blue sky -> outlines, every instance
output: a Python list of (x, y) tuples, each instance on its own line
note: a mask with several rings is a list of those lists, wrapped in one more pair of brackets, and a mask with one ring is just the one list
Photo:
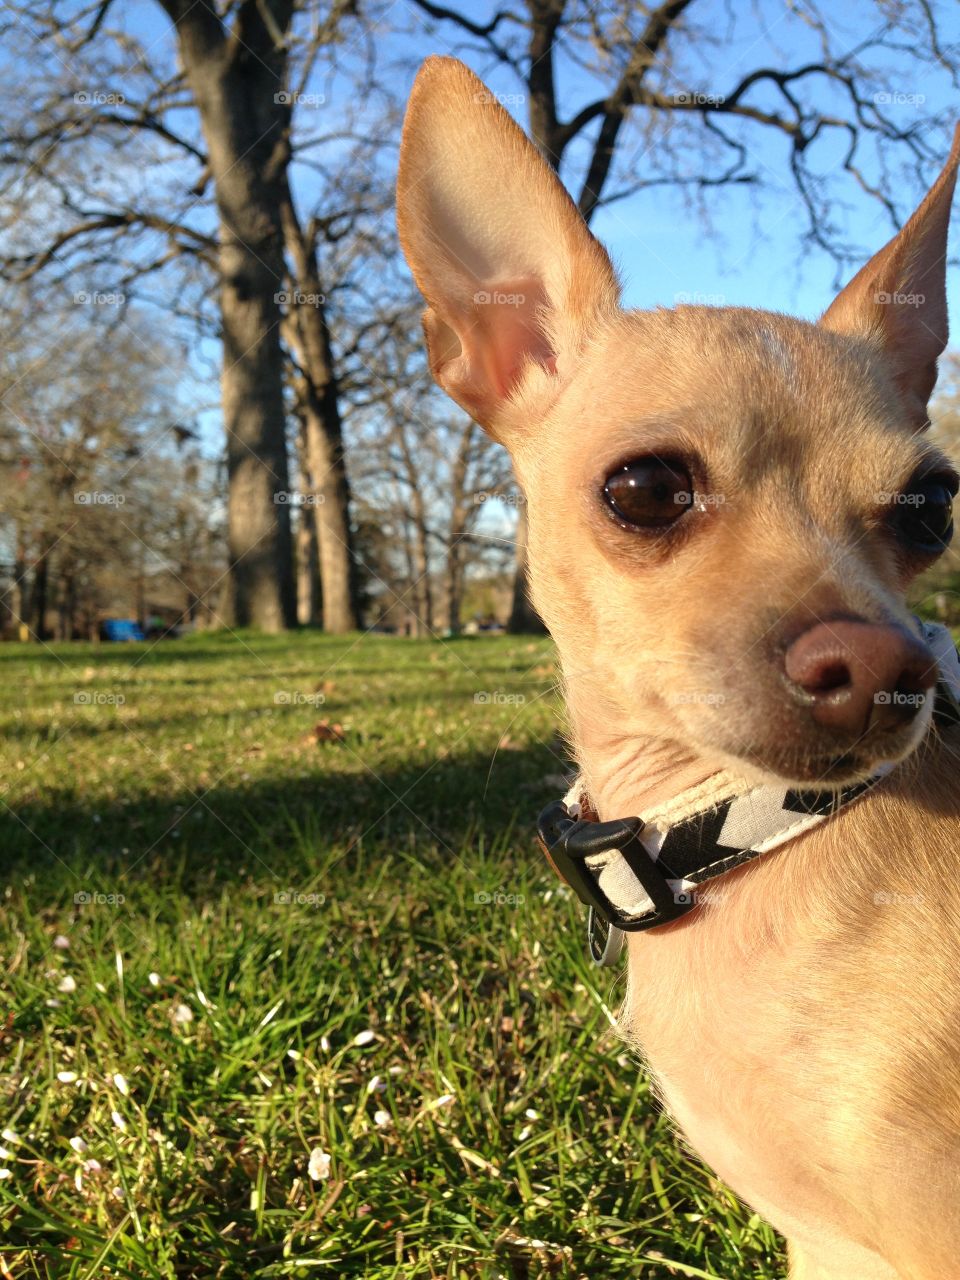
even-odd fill
[[(751, 169), (763, 178), (765, 190), (731, 187), (707, 191), (704, 200), (712, 226), (708, 229), (679, 189), (653, 188), (598, 211), (592, 226), (621, 269), (628, 306), (673, 305), (677, 294), (698, 295), (716, 304), (761, 306), (815, 319), (836, 293), (837, 264), (819, 249), (803, 250), (805, 222), (789, 167), (789, 145), (775, 130), (759, 125), (746, 125), (738, 135), (747, 149)], [(664, 88), (723, 96), (748, 72), (759, 66), (789, 67), (819, 60), (817, 37), (803, 17), (804, 4), (789, 7), (783, 0), (757, 0), (751, 5), (728, 6), (720, 0), (701, 0), (687, 11), (705, 28), (704, 45), (684, 54)], [(894, 233), (888, 212), (840, 170), (847, 135), (829, 130), (810, 150), (812, 167), (822, 176), (830, 210), (845, 243), (862, 251), (854, 265), (840, 271), (844, 280)], [(882, 109), (901, 129), (939, 117), (960, 120), (960, 94), (937, 69), (919, 71), (904, 53), (870, 56), (879, 78), (876, 88), (893, 96)], [(893, 151), (888, 158), (893, 170), (884, 180), (878, 158), (868, 144), (864, 153), (865, 174), (893, 200), (902, 221), (917, 203), (937, 172), (938, 163), (929, 162), (921, 180)], [(418, 41), (416, 53), (458, 53), (501, 95), (516, 118), (526, 127), (526, 102), (516, 101), (518, 82), (488, 57), (462, 52), (449, 25), (435, 27), (430, 45)], [(837, 51), (850, 51), (876, 30), (881, 7), (871, 0), (848, 0), (828, 11)], [(561, 53), (556, 58), (561, 116), (570, 117), (597, 93), (597, 81)], [(942, 47), (960, 48), (960, 5), (934, 2)], [(807, 101), (828, 112), (849, 108), (821, 76), (805, 81)], [(688, 149), (677, 162), (692, 173), (698, 171), (697, 143), (673, 131), (657, 146)], [(960, 268), (953, 266), (949, 275), (952, 331), (960, 343)], [(769, 111), (783, 105), (777, 92), (759, 85), (746, 100)], [(950, 140), (945, 122), (929, 133), (931, 151), (945, 159)], [(574, 190), (583, 174), (582, 149), (562, 174)], [(484, 3), (470, 5), (470, 16), (480, 21), (498, 6)], [(627, 147), (642, 154), (637, 172), (644, 174), (642, 148), (633, 137)], [(397, 87), (406, 92), (413, 75), (405, 69)], [(955, 255), (960, 259), (960, 232), (955, 221)]]
[[(696, 294), (732, 305), (755, 305), (815, 318), (835, 293), (837, 265), (818, 249), (805, 254), (801, 241), (804, 223), (789, 169), (787, 141), (768, 128), (755, 124), (740, 131), (752, 170), (762, 176), (766, 189), (716, 188), (705, 195), (712, 226), (708, 231), (681, 191), (655, 187), (598, 212), (593, 228), (611, 251), (624, 276), (628, 306), (672, 305), (677, 294)], [(723, 0), (699, 0), (686, 12), (702, 29), (702, 39), (683, 53), (664, 87), (722, 96), (748, 72), (759, 66), (796, 66), (819, 58), (818, 39), (801, 3), (791, 6), (784, 0), (754, 0), (753, 4), (730, 6)], [(525, 127), (527, 107), (517, 80), (489, 55), (465, 50), (455, 30), (446, 23), (423, 29), (422, 16), (405, 0), (382, 4), (376, 40), (380, 73), (390, 91), (405, 99), (419, 60), (431, 53), (458, 54), (483, 76)], [(887, 240), (893, 231), (887, 212), (838, 170), (846, 135), (828, 131), (810, 152), (831, 196), (830, 209), (847, 243), (863, 249), (863, 260)], [(902, 127), (945, 113), (960, 118), (960, 96), (944, 74), (916, 67), (904, 54), (871, 55), (869, 60), (899, 99), (883, 109)], [(874, 0), (847, 0), (829, 11), (830, 28), (838, 52), (850, 51), (876, 30), (883, 7)], [(337, 50), (341, 75), (319, 69), (310, 88), (325, 92), (325, 126), (355, 94), (349, 75), (359, 66), (364, 41), (352, 35)], [(571, 115), (610, 83), (592, 75), (561, 50), (556, 59), (561, 115)], [(170, 26), (157, 3), (124, 5), (125, 20), (153, 45), (154, 57), (172, 46)], [(923, 188), (915, 173), (896, 167), (885, 184), (867, 148), (867, 177), (883, 186), (903, 217), (918, 202)], [(960, 48), (960, 5), (933, 0), (942, 46)], [(820, 77), (803, 82), (807, 101), (827, 110), (848, 109), (827, 81)], [(672, 132), (660, 146), (689, 149), (679, 166), (698, 171), (696, 142)], [(953, 267), (950, 278), (954, 331), (960, 341), (960, 268)], [(761, 84), (746, 100), (767, 110), (783, 106), (778, 94)], [(562, 176), (575, 188), (583, 172), (583, 146), (572, 154)], [(477, 23), (486, 20), (499, 6), (488, 0), (474, 0), (463, 7)], [(297, 174), (301, 205), (310, 205), (312, 180), (304, 170)], [(945, 157), (948, 134), (944, 128), (930, 146)], [(313, 128), (318, 111), (305, 106), (299, 122)], [(628, 130), (625, 155), (643, 149)], [(936, 174), (933, 162), (923, 176), (928, 183)]]
[[(704, 193), (702, 207), (694, 207), (681, 188), (655, 187), (599, 210), (592, 227), (608, 247), (624, 278), (627, 306), (674, 305), (679, 296), (722, 304), (759, 306), (815, 318), (835, 294), (837, 264), (820, 249), (803, 249), (804, 219), (789, 168), (789, 149), (783, 136), (758, 124), (738, 129), (752, 171), (764, 179), (762, 188), (716, 187)], [(751, 5), (730, 5), (724, 0), (696, 0), (686, 12), (701, 28), (700, 39), (684, 44), (677, 63), (659, 84), (664, 91), (725, 95), (749, 71), (760, 66), (796, 66), (818, 58), (817, 38), (802, 0), (755, 0)], [(946, 155), (947, 117), (960, 116), (960, 93), (937, 68), (919, 70), (906, 51), (875, 56), (871, 61), (884, 90), (895, 90), (896, 101), (883, 109), (899, 126), (926, 125), (931, 158), (920, 178), (905, 151), (889, 153), (890, 172), (883, 177), (879, 156), (868, 146), (864, 158), (866, 178), (882, 187), (903, 218), (914, 207), (939, 167), (932, 157)], [(455, 31), (442, 23), (425, 30), (421, 16), (407, 0), (382, 0), (375, 40), (378, 72), (386, 89), (399, 102), (405, 100), (418, 64), (429, 53), (460, 54), (503, 98), (522, 125), (528, 124), (523, 86), (488, 54), (465, 51)], [(843, 273), (845, 279), (893, 234), (888, 213), (839, 169), (845, 135), (829, 130), (809, 151), (840, 238), (861, 253)], [(369, 124), (378, 119), (381, 101), (358, 100), (355, 76), (362, 64), (365, 40), (352, 34), (336, 49), (334, 69), (320, 63), (308, 89), (323, 96), (323, 105), (298, 107), (297, 131), (327, 132), (350, 114)], [(642, 114), (624, 134), (623, 163), (641, 177), (652, 175), (663, 161), (690, 175), (701, 172), (703, 132), (689, 132), (689, 113), (649, 146), (640, 133)], [(136, 33), (150, 48), (150, 57), (170, 70), (176, 64), (172, 28), (156, 0), (127, 0), (111, 11), (116, 24)], [(561, 116), (569, 117), (611, 84), (561, 49), (556, 59)], [(830, 14), (831, 34), (841, 52), (854, 48), (874, 31), (883, 8), (876, 0), (847, 0)], [(942, 45), (960, 49), (960, 5), (934, 0)], [(845, 105), (832, 84), (820, 77), (803, 83), (799, 92), (822, 109), (838, 112)], [(295, 195), (303, 214), (311, 213), (320, 189), (316, 177), (302, 165), (294, 167)], [(583, 174), (588, 135), (571, 153), (562, 175), (576, 191)], [(951, 266), (949, 280), (954, 343), (960, 346), (960, 269)], [(766, 111), (782, 106), (777, 92), (758, 85), (747, 100)], [(207, 386), (216, 361), (215, 343), (201, 345), (207, 359), (196, 367), (197, 382)], [(212, 408), (204, 414), (204, 435), (218, 448), (219, 414)], [(496, 7), (488, 0), (476, 0), (467, 7), (471, 17), (482, 22)], [(387, 176), (395, 162), (396, 137), (391, 134), (381, 162)], [(191, 215), (209, 228), (213, 224), (207, 205)], [(335, 142), (321, 153), (329, 165), (337, 165)], [(955, 252), (960, 258), (960, 229), (955, 218)], [(183, 183), (195, 181), (196, 171), (183, 168)], [(193, 118), (178, 123), (188, 131), (196, 128)], [(164, 180), (177, 177), (168, 165)]]

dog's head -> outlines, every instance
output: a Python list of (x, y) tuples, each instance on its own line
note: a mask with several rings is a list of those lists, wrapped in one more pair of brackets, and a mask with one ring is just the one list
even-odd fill
[(941, 553), (951, 534), (956, 472), (923, 435), (939, 357), (946, 343), (945, 256), (949, 209), (960, 152), (960, 129), (945, 170), (909, 223), (847, 286), (816, 325), (755, 309), (688, 307), (642, 313), (621, 310), (616, 273), (549, 166), (481, 82), (459, 62), (431, 58), (418, 76), (405, 124), (398, 189), (398, 220), (405, 254), (429, 306), (424, 321), (432, 370), (441, 387), (510, 450), (528, 507), (530, 580), (534, 602), (559, 644), (576, 744), (584, 756), (606, 755), (618, 773), (628, 775), (651, 741), (670, 745), (678, 758), (710, 760), (745, 772), (828, 786), (849, 782), (913, 751), (927, 729), (935, 667), (904, 606), (904, 588)]

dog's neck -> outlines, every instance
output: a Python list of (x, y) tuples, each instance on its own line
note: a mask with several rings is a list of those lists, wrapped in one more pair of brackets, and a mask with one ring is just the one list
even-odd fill
[(674, 740), (653, 735), (627, 736), (599, 725), (592, 716), (589, 722), (575, 723), (573, 736), (586, 794), (599, 817), (607, 821), (628, 814), (646, 815), (660, 810), (678, 796), (700, 786), (715, 775), (729, 775), (722, 759), (693, 753)]

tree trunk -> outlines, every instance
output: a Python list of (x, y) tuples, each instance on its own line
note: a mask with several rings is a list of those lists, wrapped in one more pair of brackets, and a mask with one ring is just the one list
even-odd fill
[(21, 642), (29, 639), (28, 619), (27, 615), (29, 607), (29, 593), (26, 583), (27, 566), (26, 561), (26, 552), (22, 542), (21, 534), (18, 527), (16, 558), (14, 566), (14, 579), (11, 594), (11, 611), (16, 637)]
[(468, 511), (467, 476), (474, 437), (478, 429), (475, 423), (471, 421), (464, 427), (451, 471), (452, 503), (448, 533), (445, 572), (445, 597), (447, 630), (453, 635), (459, 634), (461, 627), (461, 612), (463, 577), (464, 543), (467, 527)]
[(528, 527), (525, 502), (521, 502), (518, 507), (518, 517), (515, 537), (516, 563), (511, 614), (508, 624), (508, 630), (513, 633), (543, 633), (546, 629), (530, 600), (526, 567), (527, 563), (527, 549)]
[(31, 602), (32, 628), (34, 638), (41, 641), (47, 639), (46, 620), (48, 593), (49, 565), (48, 566), (49, 550), (44, 548), (34, 566), (34, 576)]
[(180, 57), (199, 112), (215, 189), (220, 231), (220, 301), (223, 345), (222, 404), (227, 437), (229, 594), (233, 622), (275, 632), (296, 624), (285, 418), (277, 294), (282, 288), (285, 270), (279, 205), (286, 185), (288, 105), (276, 99), (284, 81), (286, 55), (282, 37), (290, 25), (292, 0), (262, 0), (242, 3), (230, 33), (206, 0), (160, 0), (176, 25)]
[[(302, 626), (321, 626), (322, 620), (317, 520), (314, 507), (305, 501), (299, 508), (296, 530), (296, 561), (298, 621)], [(301, 408), (301, 428), (297, 437), (298, 466), (301, 479), (301, 496), (308, 499), (315, 495), (306, 454), (306, 428)]]
[(346, 470), (338, 390), (326, 306), (313, 246), (308, 243), (297, 218), (289, 188), (282, 203), (282, 219), (285, 240), (293, 266), (294, 286), (287, 301), (295, 321), (289, 328), (302, 374), (302, 394), (307, 462), (311, 476), (311, 497), (315, 517), (320, 567), (323, 628), (330, 633), (345, 633), (360, 627), (350, 514), (350, 488)]
[(312, 509), (301, 506), (297, 526), (296, 545), (298, 608), (298, 620), (300, 625), (314, 627), (321, 625), (322, 610), (319, 586), (319, 568), (316, 523)]
[(419, 623), (418, 629), (421, 634), (432, 635), (434, 630), (433, 603), (433, 595), (430, 575), (428, 531), (424, 506), (419, 490), (414, 490), (413, 526), (414, 530), (414, 595)]

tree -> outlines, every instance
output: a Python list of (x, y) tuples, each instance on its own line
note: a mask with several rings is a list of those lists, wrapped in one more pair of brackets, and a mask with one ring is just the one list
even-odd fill
[(426, 367), (419, 321), (420, 303), (407, 294), (397, 297), (397, 307), (374, 350), (365, 351), (363, 384), (351, 388), (356, 395), (357, 432), (353, 447), (358, 478), (362, 491), (361, 516), (369, 526), (377, 518), (391, 535), (389, 542), (377, 542), (376, 564), (370, 566), (387, 595), (381, 606), (403, 608), (405, 627), (415, 634), (430, 635), (442, 629), (456, 635), (461, 626), (461, 609), (468, 554), (476, 562), (485, 562), (484, 539), (478, 528), (487, 500), (503, 496), (510, 482), (508, 458), (468, 416), (455, 409), (437, 389)]
[[(170, 66), (159, 41), (142, 40), (132, 29), (111, 27), (113, 0), (90, 6), (47, 0), (41, 5), (9, 4), (5, 34), (33, 60), (14, 117), (5, 122), (0, 160), (8, 171), (8, 246), (3, 257), (6, 278), (22, 281), (44, 272), (54, 287), (85, 272), (95, 289), (127, 290), (163, 277), (174, 309), (206, 313), (211, 275), (215, 283), (228, 480), (228, 534), (233, 619), (273, 631), (296, 621), (279, 302), (288, 272), (285, 251), (301, 243), (289, 181), (292, 117), (299, 95), (288, 90), (288, 80), (332, 40), (349, 3), (336, 0), (326, 9), (293, 0), (247, 0), (221, 8), (206, 0), (157, 0), (173, 24), (180, 67)], [(323, 341), (306, 352), (305, 370), (322, 409), (310, 441), (319, 466), (325, 444), (327, 461), (314, 478), (325, 490), (324, 525), (339, 531), (323, 543), (334, 629), (355, 626), (356, 617), (341, 585), (350, 581), (350, 527), (334, 377), (321, 369)], [(24, 205), (45, 208), (41, 220), (20, 219)], [(304, 261), (293, 261), (294, 278), (303, 277)], [(207, 195), (212, 188), (216, 218), (211, 220)], [(50, 75), (37, 76), (38, 62), (45, 62)], [(307, 34), (293, 29), (299, 15)]]
[[(449, 35), (478, 71), (506, 70), (520, 89), (531, 137), (544, 156), (565, 180), (588, 224), (601, 208), (648, 188), (668, 186), (694, 195), (718, 188), (768, 186), (772, 170), (758, 156), (760, 138), (780, 138), (805, 223), (804, 242), (829, 254), (840, 267), (856, 261), (862, 249), (844, 242), (833, 212), (838, 183), (826, 179), (834, 171), (881, 204), (896, 228), (900, 210), (891, 193), (902, 186), (905, 213), (911, 210), (911, 189), (925, 189), (924, 170), (940, 165), (949, 112), (899, 124), (897, 114), (905, 83), (958, 85), (959, 48), (942, 42), (933, 8), (924, 0), (907, 0), (895, 6), (867, 0), (858, 9), (871, 24), (868, 36), (851, 44), (844, 15), (810, 2), (778, 14), (776, 43), (757, 24), (756, 9), (727, 10), (725, 34), (717, 36), (706, 0), (668, 0), (652, 5), (623, 0), (597, 6), (582, 0), (531, 0), (480, 18), (470, 7), (411, 0), (429, 24)], [(524, 561), (525, 517), (519, 510), (513, 626), (530, 626)], [(590, 86), (581, 104), (570, 106), (572, 94), (558, 86), (558, 71), (568, 83)], [(746, 30), (742, 55), (722, 58), (720, 50), (735, 47)], [(895, 164), (908, 167), (908, 181), (894, 181)], [(788, 44), (801, 52), (793, 62), (781, 51)]]
[(183, 447), (192, 433), (176, 416), (177, 355), (153, 335), (148, 343), (133, 316), (121, 331), (102, 317), (91, 319), (69, 312), (57, 318), (62, 346), (49, 347), (44, 330), (53, 317), (24, 304), (19, 324), (3, 335), (3, 394), (0, 412), (0, 481), (4, 495), (0, 519), (0, 542), (16, 567), (8, 593), (13, 624), (42, 641), (52, 634), (61, 640), (94, 631), (102, 613), (122, 596), (129, 612), (145, 616), (147, 577), (162, 571), (184, 592), (182, 613), (189, 617), (208, 588), (222, 573), (215, 521), (202, 474), (203, 460)]

